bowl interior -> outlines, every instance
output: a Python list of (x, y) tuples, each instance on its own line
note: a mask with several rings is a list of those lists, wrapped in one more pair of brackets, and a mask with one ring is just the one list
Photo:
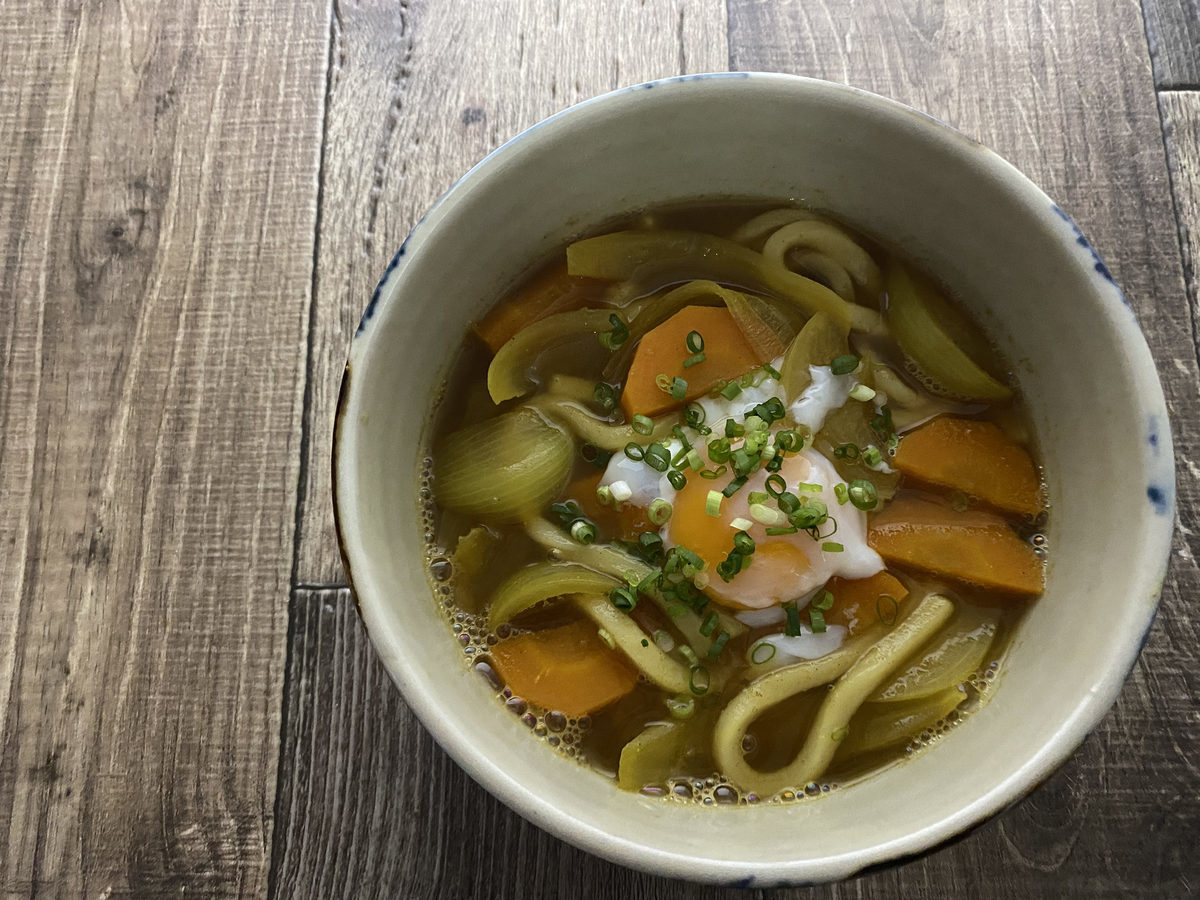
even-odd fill
[[(1073, 750), (1113, 702), (1154, 614), (1174, 515), (1172, 454), (1162, 393), (1135, 319), (1089, 246), (1046, 196), (992, 153), (922, 114), (852, 89), (783, 76), (731, 76), (657, 83), (607, 96), (546, 121), (502, 148), (464, 178), (412, 233), (372, 303), (352, 349), (335, 450), (337, 507), (349, 570), (367, 625), (383, 660), (426, 725), (470, 773), (519, 812), (570, 841), (627, 864), (678, 877), (763, 884), (837, 878), (870, 864), (923, 849), (983, 818), (1037, 783)], [(1051, 496), (1050, 567), (1046, 594), (1024, 619), (991, 702), (929, 752), (850, 787), (789, 805), (720, 809), (685, 807), (627, 794), (535, 742), (464, 665), (426, 582), (417, 487), (432, 404), (468, 326), (525, 270), (557, 246), (626, 212), (684, 200), (724, 198), (797, 201), (831, 211), (854, 227), (897, 246), (956, 289), (1015, 367), (1036, 431)]]

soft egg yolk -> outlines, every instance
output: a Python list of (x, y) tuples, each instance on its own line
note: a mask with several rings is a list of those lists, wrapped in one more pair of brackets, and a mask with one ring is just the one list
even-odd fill
[[(840, 527), (832, 540), (844, 543), (843, 553), (822, 550), (822, 542), (801, 531), (788, 535), (766, 536), (766, 526), (756, 522), (747, 532), (756, 542), (751, 564), (725, 583), (716, 572), (716, 566), (728, 556), (737, 530), (731, 524), (737, 517), (751, 521), (748, 494), (764, 490), (768, 472), (759, 469), (733, 497), (723, 499), (719, 517), (706, 514), (706, 502), (710, 490), (722, 490), (732, 479), (732, 474), (713, 480), (692, 477), (676, 497), (673, 514), (664, 536), (668, 545), (683, 545), (705, 560), (710, 579), (704, 592), (723, 605), (737, 609), (759, 609), (794, 600), (820, 587), (853, 560), (857, 568), (882, 568), (882, 561), (864, 545), (865, 514), (848, 504), (839, 506), (832, 489), (840, 480), (830, 464), (812, 450), (786, 457), (779, 473), (787, 482), (787, 489), (800, 497), (821, 498)], [(801, 483), (822, 485), (821, 492), (797, 492), (796, 485)], [(773, 498), (766, 505), (776, 507)], [(862, 559), (864, 552), (874, 559)]]

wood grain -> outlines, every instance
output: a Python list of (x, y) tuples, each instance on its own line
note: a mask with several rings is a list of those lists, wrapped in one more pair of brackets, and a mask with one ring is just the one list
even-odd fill
[(264, 894), (271, 836), (290, 559), (293, 540), (308, 300), (310, 295), (327, 10), (314, 3), (261, 7), (231, 2), (125, 0), (121, 4), (6, 0), (0, 7), (0, 475), (0, 889), (5, 898)]
[(573, 103), (624, 85), (665, 76), (727, 68), (724, 0), (616, 0), (606, 4), (527, 0), (507, 3), (362, 1), (335, 2), (317, 272), (317, 295), (312, 337), (300, 536), (296, 570), (299, 585), (344, 584), (333, 526), (328, 465), (333, 417), (348, 344), (372, 289), (409, 229), (434, 200), (476, 161), (524, 128)]
[[(594, 857), (537, 830), (482, 790), (436, 745), (401, 700), (373, 650), (346, 591), (299, 591), (293, 597), (290, 656), (295, 677), (288, 679), (277, 827), (275, 897), (525, 898), (530, 897), (652, 897), (657, 899), (766, 897), (768, 893), (705, 888), (635, 872)], [(984, 825), (964, 841), (909, 864), (812, 891), (801, 889), (768, 892), (772, 898), (931, 897), (1184, 897), (1198, 882), (1189, 843), (1200, 825), (1194, 797), (1178, 796), (1170, 804), (1139, 800), (1145, 782), (1112, 785), (1107, 780), (1121, 773), (1108, 748), (1134, 739), (1118, 732), (1119, 717), (1110, 717), (1066, 766), (1027, 800)], [(1114, 820), (1128, 827), (1121, 841), (1100, 840)], [(1132, 684), (1121, 699), (1121, 707), (1136, 701)]]
[(1143, 0), (1146, 32), (1157, 86), (1166, 89), (1200, 89), (1200, 0)]

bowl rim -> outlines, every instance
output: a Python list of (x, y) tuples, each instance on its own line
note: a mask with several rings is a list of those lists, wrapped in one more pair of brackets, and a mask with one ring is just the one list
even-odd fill
[[(711, 72), (660, 79), (624, 87), (572, 105), (528, 127), (493, 150), (455, 181), (412, 227), (376, 285), (352, 339), (336, 406), (331, 459), (335, 531), (350, 593), (372, 643), (404, 699), (436, 741), (479, 784), (522, 817), (572, 845), (616, 863), (655, 875), (740, 887), (797, 886), (838, 880), (916, 859), (963, 838), (1001, 812), (1021, 802), (1065, 764), (1113, 706), (1151, 632), (1169, 562), (1176, 509), (1174, 455), (1165, 399), (1145, 337), (1130, 305), (1097, 252), (1073, 220), (1031, 179), (993, 150), (941, 120), (898, 101), (853, 86), (800, 76), (767, 72)], [(1079, 702), (1051, 741), (1039, 748), (1008, 778), (937, 822), (906, 836), (837, 857), (786, 863), (705, 859), (651, 847), (605, 830), (541, 801), (523, 784), (470, 748), (455, 730), (444, 726), (415, 684), (419, 679), (389, 656), (377, 633), (372, 606), (378, 599), (361, 595), (354, 568), (370, 562), (353, 551), (346, 529), (351, 516), (342, 499), (353, 461), (343, 461), (350, 407), (357, 382), (352, 372), (364, 355), (372, 332), (370, 326), (380, 302), (391, 303), (410, 247), (418, 247), (459, 192), (537, 136), (546, 126), (600, 107), (626, 102), (636, 92), (662, 87), (686, 91), (689, 84), (714, 80), (723, 83), (742, 81), (783, 85), (866, 106), (879, 115), (914, 118), (928, 140), (963, 143), (979, 156), (986, 175), (1018, 191), (1024, 205), (1041, 202), (1064, 221), (1076, 243), (1092, 255), (1096, 277), (1106, 282), (1108, 290), (1097, 290), (1094, 298), (1115, 322), (1127, 313), (1128, 325), (1124, 326), (1131, 376), (1152, 414), (1151, 444), (1162, 454), (1160, 488), (1149, 488), (1149, 498), (1163, 526), (1147, 530), (1142, 557), (1150, 564), (1133, 578), (1148, 597), (1142, 628), (1121, 646), (1125, 655), (1114, 660), (1089, 695)]]

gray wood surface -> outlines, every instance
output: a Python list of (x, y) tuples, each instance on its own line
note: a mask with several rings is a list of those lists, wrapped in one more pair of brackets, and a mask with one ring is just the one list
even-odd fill
[(6, 0), (0, 7), (0, 549), (0, 895), (67, 897), (264, 894), (269, 862), (295, 506), (327, 20), (319, 6), (287, 3), (256, 7), (230, 2), (38, 3)]
[(620, 86), (672, 75), (728, 68), (724, 0), (620, 0), (610, 3), (562, 3), (555, 0), (523, 0), (507, 3), (436, 2), (413, 4), (377, 0), (349, 3), (336, 1), (322, 180), (323, 198), (318, 247), (305, 465), (297, 562), (298, 581), (304, 585), (344, 585), (333, 525), (328, 457), (334, 412), (348, 344), (375, 283), (412, 225), (460, 175), (502, 142), (545, 117), (572, 104)]
[(342, 588), (331, 519), (328, 466), (331, 420), (348, 339), (377, 277), (413, 222), (466, 168), (523, 127), (578, 100), (639, 80), (726, 67), (787, 71), (851, 83), (914, 104), (993, 146), (1047, 189), (1096, 244), (1134, 305), (1162, 371), (1178, 453), (1178, 528), (1158, 623), (1115, 708), (1064, 769), (1022, 803), (938, 853), (840, 885), (771, 893), (773, 897), (1190, 897), (1200, 892), (1199, 678), (1200, 555), (1200, 92), (1199, 59), (1196, 0), (1069, 0), (858, 0), (613, 0), (603, 4), (549, 0), (300, 0), (296, 2), (4, 0), (0, 12), (0, 896), (557, 897), (761, 897), (653, 878), (606, 863), (538, 831), (474, 785), (415, 721), (379, 664)]
[(1144, 0), (1145, 25), (1154, 71), (1156, 86), (1166, 89), (1200, 89), (1200, 0)]

